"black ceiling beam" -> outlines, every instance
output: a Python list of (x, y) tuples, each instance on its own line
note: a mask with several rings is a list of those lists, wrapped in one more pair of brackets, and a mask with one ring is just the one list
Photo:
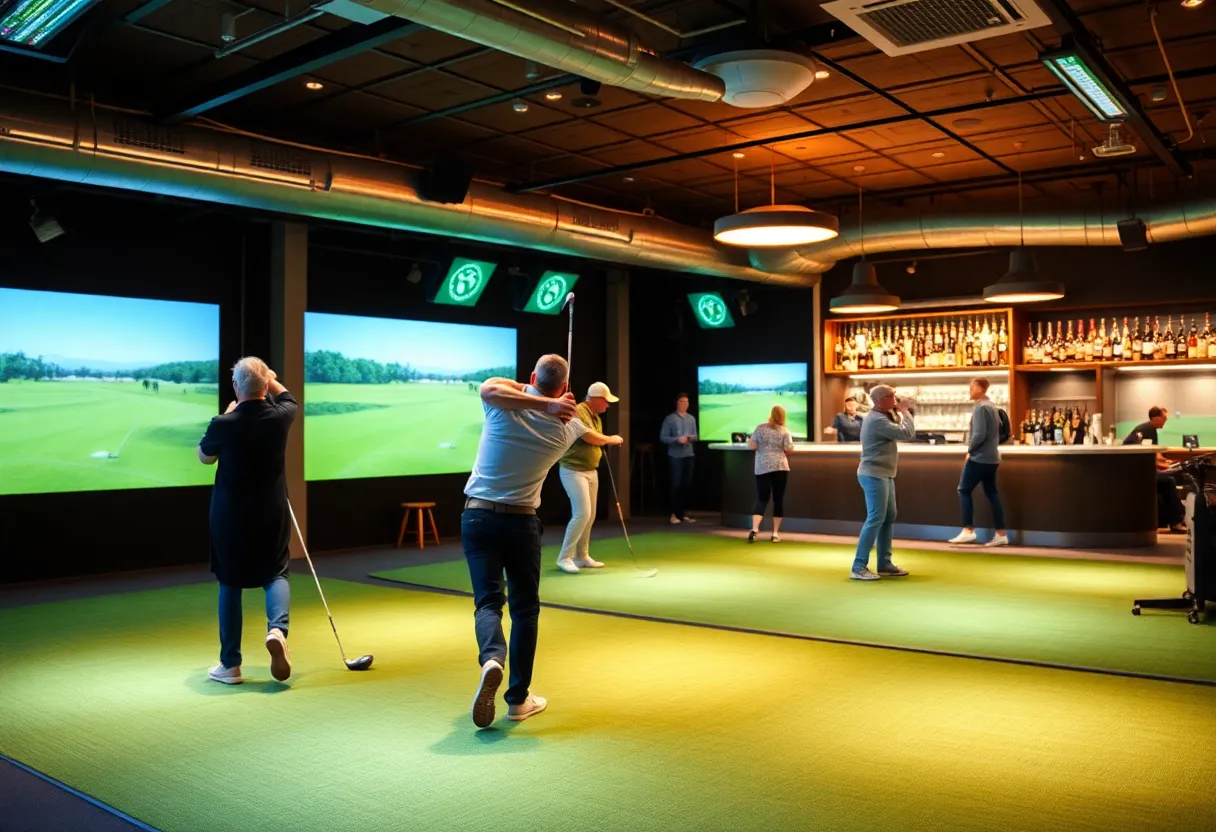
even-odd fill
[(158, 118), (169, 123), (178, 123), (286, 80), (308, 74), (326, 66), (423, 30), (424, 26), (400, 18), (390, 17), (369, 25), (351, 25), (237, 73), (217, 84), (156, 109)]
[(175, 0), (148, 0), (133, 10), (122, 16), (121, 21), (124, 23), (138, 23), (173, 2)]
[(1128, 109), (1128, 121), (1148, 147), (1176, 177), (1189, 177), (1193, 174), (1191, 166), (1173, 141), (1159, 130), (1143, 110), (1137, 97), (1115, 69), (1104, 56), (1081, 20), (1065, 0), (1050, 0), (1043, 7), (1057, 31), (1085, 62), (1088, 67), (1100, 76)]

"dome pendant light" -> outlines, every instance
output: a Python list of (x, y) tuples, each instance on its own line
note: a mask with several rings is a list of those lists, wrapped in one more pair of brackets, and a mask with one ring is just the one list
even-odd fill
[(822, 242), (838, 237), (839, 225), (835, 216), (796, 205), (776, 205), (775, 200), (775, 172), (771, 164), (771, 205), (739, 211), (738, 200), (737, 165), (735, 173), (736, 182), (735, 213), (714, 221), (714, 240), (726, 245), (755, 248), (792, 247)]
[(899, 310), (901, 303), (900, 298), (887, 292), (878, 282), (875, 267), (864, 259), (863, 191), (859, 188), (859, 225), (861, 232), (862, 259), (854, 265), (851, 285), (840, 295), (832, 299), (829, 304), (829, 311), (835, 314), (875, 314)]
[(1060, 299), (1065, 296), (1065, 287), (1060, 283), (1047, 279), (1039, 273), (1034, 255), (1024, 245), (1024, 214), (1022, 204), (1022, 178), (1019, 170), (1019, 210), (1021, 226), (1021, 245), (1010, 253), (1010, 270), (995, 283), (984, 288), (983, 297), (986, 302), (1005, 304), (1033, 303)]

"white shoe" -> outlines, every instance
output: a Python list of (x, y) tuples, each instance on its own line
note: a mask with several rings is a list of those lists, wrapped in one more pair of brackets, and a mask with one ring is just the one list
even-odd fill
[(780, 542), (781, 538), (780, 537), (777, 533), (773, 533), (771, 536), (771, 542), (775, 543)]
[(502, 664), (492, 658), (483, 665), (478, 690), (471, 708), (471, 714), (474, 724), (479, 728), (487, 728), (493, 723), (495, 715), (495, 699), (497, 691), (502, 682), (504, 673)]
[(240, 665), (233, 668), (226, 668), (221, 664), (209, 671), (208, 676), (210, 680), (229, 685), (237, 685), (243, 683)]
[(947, 542), (953, 544), (968, 544), (977, 542), (977, 537), (974, 531), (964, 530), (959, 534)]
[(879, 580), (880, 576), (871, 571), (867, 568), (863, 568), (851, 572), (850, 579), (862, 581), (872, 581)]
[(586, 556), (573, 562), (573, 565), (577, 568), (603, 568), (604, 564), (588, 556)]
[(685, 516), (681, 522), (687, 524), (692, 524), (698, 522), (694, 518)]
[(579, 566), (572, 560), (558, 560), (557, 565), (558, 569), (566, 573), (575, 574), (579, 572)]
[(547, 706), (547, 699), (529, 693), (528, 699), (523, 704), (510, 706), (508, 716), (509, 720), (517, 722), (525, 720), (544, 711)]
[(997, 535), (991, 540), (983, 545), (987, 547), (991, 547), (1008, 546), (1010, 543), (1009, 539), (1007, 535)]
[(271, 676), (278, 681), (284, 681), (289, 678), (291, 671), (290, 656), (285, 636), (279, 628), (273, 628), (268, 632), (265, 642), (266, 647), (271, 657)]
[(682, 521), (673, 514), (670, 516), (669, 523), (673, 525), (679, 525)]

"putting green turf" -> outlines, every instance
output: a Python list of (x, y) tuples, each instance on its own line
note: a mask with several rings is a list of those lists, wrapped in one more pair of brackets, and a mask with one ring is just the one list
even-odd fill
[[(1129, 614), (1134, 597), (1176, 597), (1186, 585), (1181, 566), (1001, 556), (984, 552), (899, 551), (896, 562), (911, 571), (911, 577), (866, 583), (848, 580), (852, 547), (784, 541), (774, 546), (764, 536), (751, 546), (735, 536), (663, 533), (640, 534), (632, 539), (641, 566), (661, 570), (655, 578), (644, 580), (631, 564), (623, 539), (596, 541), (591, 551), (608, 566), (568, 576), (555, 568), (556, 548), (545, 550), (542, 600), (572, 607), (793, 634), (1122, 671), (1216, 680), (1216, 627), (1191, 625), (1178, 613)], [(463, 559), (373, 573), (376, 578), (469, 592), (470, 583)]]
[(1216, 689), (813, 643), (546, 610), (534, 689), (550, 698), (550, 711), (524, 723), (476, 732), (466, 712), (477, 677), (470, 602), (456, 597), (331, 581), (326, 588), (348, 649), (375, 652), (375, 667), (363, 674), (341, 666), (323, 613), (306, 576), (296, 576), (291, 639), (297, 673), (286, 686), (267, 681), (258, 592), (246, 595), (246, 686), (229, 688), (203, 680), (215, 654), (214, 587), (207, 584), (0, 610), (0, 751), (167, 832), (247, 830), (605, 830), (1015, 830), (1216, 829), (1216, 803), (1209, 798), (1216, 762), (1202, 745), (1216, 730)]
[(0, 494), (43, 493), (211, 484), (216, 470), (199, 464), (195, 450), (211, 418), (219, 412), (217, 386), (159, 382), (159, 393), (146, 392), (140, 382), (16, 382), (0, 383)]
[(768, 420), (773, 406), (779, 404), (787, 409), (787, 426), (793, 436), (806, 438), (807, 434), (807, 398), (805, 393), (787, 393), (781, 396), (774, 392), (763, 393), (702, 394), (698, 398), (698, 424), (699, 438), (704, 441), (720, 441), (729, 442), (731, 432), (752, 432), (756, 426)]
[(306, 384), (305, 479), (318, 480), (471, 472), (484, 418), (478, 390), (463, 382), (456, 384), (423, 383), (393, 384)]

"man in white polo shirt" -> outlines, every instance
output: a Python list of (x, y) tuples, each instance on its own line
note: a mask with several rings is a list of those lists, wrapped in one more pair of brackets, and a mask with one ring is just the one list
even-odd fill
[[(578, 573), (581, 568), (600, 568), (605, 565), (590, 556), (590, 534), (595, 521), (599, 489), (598, 470), (603, 452), (597, 444), (577, 440), (560, 460), (560, 478), (570, 500), (572, 513), (557, 560), (557, 567), (565, 573)], [(620, 401), (604, 382), (595, 382), (589, 387), (585, 401), (577, 405), (577, 418), (594, 431), (603, 433), (601, 417), (608, 409), (610, 404)]]
[(465, 489), (466, 501), (461, 523), (462, 541), (474, 593), (476, 634), (482, 671), (471, 714), (476, 727), (487, 728), (495, 718), (495, 697), (503, 678), (508, 649), (501, 622), (504, 603), (508, 604), (512, 621), (510, 645), (510, 683), (505, 696), (511, 721), (521, 721), (546, 709), (546, 700), (530, 693), (538, 630), (542, 527), (536, 514), (545, 475), (578, 438), (592, 445), (621, 445), (620, 436), (605, 436), (576, 418), (575, 398), (567, 392), (568, 364), (561, 356), (549, 354), (540, 358), (527, 385), (506, 378), (492, 378), (480, 385), (485, 421), (473, 470)]

